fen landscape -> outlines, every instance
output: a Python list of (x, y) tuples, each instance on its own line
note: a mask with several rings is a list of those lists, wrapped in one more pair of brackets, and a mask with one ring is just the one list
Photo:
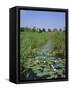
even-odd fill
[[(65, 78), (66, 76), (65, 66), (66, 62), (66, 54), (65, 56), (66, 52), (65, 44), (66, 40), (65, 42), (66, 38), (65, 35), (66, 31), (64, 27), (64, 29), (62, 28), (52, 28), (54, 29), (47, 28), (47, 30), (44, 26), (44, 28), (37, 28), (37, 26), (29, 27), (23, 26), (25, 27), (20, 28), (20, 79), (23, 80), (31, 80), (48, 79), (52, 79)], [(55, 22), (58, 23), (60, 22)]]
[(46, 79), (44, 78), (49, 79), (56, 78), (63, 77), (61, 78), (65, 77), (65, 32), (63, 31), (51, 31), (53, 32), (49, 31), (51, 32), (47, 31), (48, 32), (42, 31), (43, 32), (39, 31), (32, 31), (29, 29), (26, 28), (22, 31), (21, 29), (20, 36), (20, 51), (21, 67), (21, 76), (23, 80), (25, 76), (25, 79), (40, 79), (38, 78)]

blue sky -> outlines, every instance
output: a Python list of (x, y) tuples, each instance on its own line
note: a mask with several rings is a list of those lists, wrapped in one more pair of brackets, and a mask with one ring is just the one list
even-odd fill
[(40, 12), (42, 11), (37, 11), (25, 10), (21, 10), (20, 13), (20, 27), (30, 27), (31, 28), (35, 26), (38, 28), (43, 28), (48, 29), (49, 28), (53, 29), (54, 28), (59, 28), (57, 29), (62, 28), (62, 30), (65, 26), (65, 13), (63, 12), (53, 12), (49, 11), (45, 12), (47, 11), (44, 11)]

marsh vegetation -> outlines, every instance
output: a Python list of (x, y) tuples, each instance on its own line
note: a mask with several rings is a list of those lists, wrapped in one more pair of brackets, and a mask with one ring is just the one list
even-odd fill
[(37, 29), (34, 27), (33, 29), (27, 28), (21, 28), (20, 31), (20, 79), (23, 80), (29, 80), (44, 79), (64, 78), (66, 77), (65, 74), (65, 65), (66, 59), (65, 55), (66, 57), (65, 52), (66, 54), (65, 49), (65, 31), (61, 30), (62, 29), (58, 30), (57, 29), (51, 30), (49, 28), (47, 32), (43, 27), (42, 31), (39, 27), (39, 29)]

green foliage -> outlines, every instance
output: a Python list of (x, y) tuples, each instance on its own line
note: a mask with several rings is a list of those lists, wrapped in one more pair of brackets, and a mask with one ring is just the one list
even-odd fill
[(36, 27), (34, 26), (32, 30), (34, 33), (36, 31)]
[(45, 32), (46, 31), (44, 27), (42, 31)]
[[(29, 78), (27, 77), (29, 77), (31, 72), (33, 72), (35, 74), (34, 79), (44, 78), (47, 79), (57, 78), (61, 77), (61, 78), (65, 77), (65, 56), (64, 58), (65, 52), (65, 32), (44, 32), (40, 33), (36, 31), (34, 32), (30, 30), (32, 29), (26, 28), (27, 29), (23, 31), (25, 32), (21, 32), (20, 30), (20, 72), (21, 76), (20, 74), (21, 77), (20, 78), (24, 80)], [(53, 49), (49, 50), (46, 52), (45, 51), (43, 52), (42, 50), (42, 46), (46, 44), (46, 43), (50, 42), (51, 42), (53, 47)], [(40, 52), (44, 54), (45, 52), (45, 58), (41, 60), (40, 58), (40, 60), (36, 58), (37, 54), (37, 52)], [(52, 55), (58, 56), (60, 57), (56, 59), (55, 57), (52, 57)], [(64, 57), (61, 57), (62, 56)]]
[(20, 32), (24, 31), (24, 28), (19, 29), (22, 31)]
[(48, 32), (51, 32), (51, 29), (49, 27)]

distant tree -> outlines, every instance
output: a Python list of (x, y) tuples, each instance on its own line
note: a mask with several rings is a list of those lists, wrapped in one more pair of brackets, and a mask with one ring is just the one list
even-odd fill
[(58, 31), (58, 29), (56, 28), (54, 28), (53, 31), (54, 32)]
[(34, 26), (32, 30), (34, 33), (36, 31), (36, 27)]
[(35, 30), (39, 32), (39, 28), (38, 28)]
[(25, 28), (20, 28), (20, 32), (21, 30), (23, 33), (24, 29)]
[(24, 27), (24, 31), (30, 31), (30, 28), (28, 27)]
[(59, 31), (61, 32), (62, 30), (60, 27)]
[(51, 29), (49, 27), (48, 32), (51, 32)]
[(44, 33), (46, 31), (44, 27), (42, 30)]
[(39, 32), (43, 32), (42, 31), (39, 27)]

